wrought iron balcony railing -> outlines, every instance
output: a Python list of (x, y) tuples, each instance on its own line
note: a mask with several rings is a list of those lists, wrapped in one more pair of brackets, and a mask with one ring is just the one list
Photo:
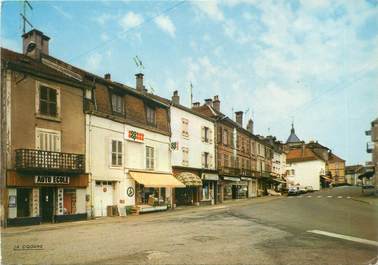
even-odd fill
[(82, 154), (65, 153), (61, 152), (46, 151), (33, 149), (16, 149), (16, 169), (23, 171), (50, 172), (73, 173), (85, 173), (85, 156)]
[(222, 173), (220, 174), (222, 174), (234, 176), (239, 176), (240, 174), (240, 170), (239, 168), (227, 167), (223, 167), (218, 170)]

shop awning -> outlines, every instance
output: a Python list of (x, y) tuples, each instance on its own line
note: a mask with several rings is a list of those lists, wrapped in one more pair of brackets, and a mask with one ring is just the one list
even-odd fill
[(333, 182), (333, 180), (327, 177), (323, 176), (320, 177), (322, 178), (327, 182)]
[(132, 178), (137, 182), (140, 184), (142, 184), (146, 187), (151, 187), (155, 188), (164, 187), (185, 187), (185, 185), (178, 180), (173, 176), (170, 174), (160, 174), (156, 173), (142, 172), (130, 171), (129, 173)]
[(279, 179), (277, 179), (273, 178), (274, 181), (281, 183), (286, 183), (286, 181)]
[(187, 186), (202, 186), (202, 181), (200, 178), (200, 177), (193, 173), (189, 172), (183, 172), (176, 176), (176, 177), (178, 180)]
[(366, 178), (371, 178), (374, 174), (376, 172), (372, 171), (368, 171), (358, 176), (359, 179)]

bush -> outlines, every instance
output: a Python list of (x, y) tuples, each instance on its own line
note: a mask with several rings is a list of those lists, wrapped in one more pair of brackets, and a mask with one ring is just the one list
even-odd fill
[(126, 210), (126, 214), (129, 215), (133, 212), (132, 211), (133, 206), (125, 206)]

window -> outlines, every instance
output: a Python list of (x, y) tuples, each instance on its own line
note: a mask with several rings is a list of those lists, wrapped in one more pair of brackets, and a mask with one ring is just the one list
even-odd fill
[(228, 131), (225, 129), (224, 128), (223, 135), (223, 144), (227, 146), (228, 144)]
[(38, 150), (51, 151), (60, 152), (61, 150), (60, 131), (56, 131), (52, 130), (37, 128), (36, 131), (36, 147)]
[(224, 167), (229, 167), (229, 158), (227, 154), (224, 154)]
[(59, 94), (57, 89), (51, 88), (44, 85), (39, 86), (39, 112), (40, 114), (54, 117), (58, 117), (58, 108)]
[(189, 137), (188, 127), (189, 121), (188, 119), (183, 118), (182, 121), (182, 133), (183, 137)]
[(147, 122), (150, 126), (151, 125), (155, 126), (156, 124), (156, 120), (155, 109), (154, 109), (151, 107), (147, 106), (146, 108)]
[(111, 166), (115, 167), (119, 167), (122, 166), (122, 141), (114, 140), (112, 140), (111, 147)]
[(153, 170), (154, 168), (155, 161), (154, 160), (154, 148), (149, 146), (146, 146), (146, 168), (150, 170)]
[(182, 147), (182, 165), (184, 166), (188, 166), (189, 162), (189, 148), (185, 147)]
[(112, 106), (112, 111), (116, 113), (117, 114), (124, 114), (124, 101), (122, 96), (116, 94), (112, 94), (111, 100)]
[(202, 126), (201, 129), (201, 138), (203, 142), (210, 143), (211, 145), (212, 141), (212, 132), (210, 128), (205, 126)]

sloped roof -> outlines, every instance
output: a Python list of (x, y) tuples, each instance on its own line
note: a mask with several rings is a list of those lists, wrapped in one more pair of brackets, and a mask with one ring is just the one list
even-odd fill
[(302, 162), (309, 161), (320, 160), (324, 161), (323, 159), (314, 153), (311, 149), (307, 148), (300, 148), (296, 149), (293, 149), (288, 152), (286, 156), (286, 157), (287, 162)]
[(329, 162), (345, 162), (345, 160), (344, 160), (333, 153), (329, 153)]
[(302, 141), (297, 137), (297, 135), (295, 133), (294, 125), (292, 124), (291, 132), (286, 142), (287, 143), (297, 143)]

